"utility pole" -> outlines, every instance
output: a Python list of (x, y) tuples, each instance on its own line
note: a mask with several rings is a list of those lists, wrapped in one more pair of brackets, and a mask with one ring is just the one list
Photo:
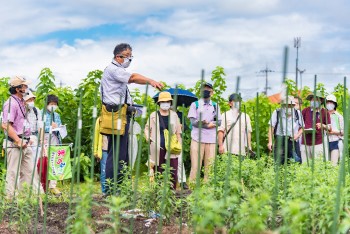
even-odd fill
[(297, 52), (296, 57), (296, 76), (295, 81), (297, 89), (298, 87), (298, 69), (299, 71), (298, 64), (298, 51), (301, 46), (301, 37), (295, 37), (294, 40), (294, 49), (295, 47)]
[(302, 75), (306, 70), (307, 69), (302, 70), (298, 69), (298, 71), (300, 74), (300, 90), (302, 90)]
[(259, 73), (265, 73), (265, 77), (266, 81), (265, 86), (265, 90), (264, 92), (267, 97), (267, 91), (269, 87), (268, 84), (268, 73), (275, 72), (272, 70), (268, 69), (268, 67), (266, 64), (266, 68), (264, 70), (260, 70)]
[(59, 84), (60, 88), (64, 87), (62, 86), (66, 84), (61, 81), (63, 80), (60, 80)]

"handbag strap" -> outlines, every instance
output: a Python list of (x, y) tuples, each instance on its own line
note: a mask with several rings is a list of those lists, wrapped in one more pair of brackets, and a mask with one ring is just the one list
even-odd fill
[(228, 137), (228, 135), (233, 128), (235, 126), (239, 119), (242, 113), (243, 112), (240, 112), (237, 118), (233, 124), (231, 126), (225, 135), (223, 139), (224, 142), (226, 138), (227, 135)]
[(165, 126), (164, 120), (163, 119), (160, 113), (160, 111), (157, 111), (159, 119), (159, 121), (163, 129), (167, 129)]

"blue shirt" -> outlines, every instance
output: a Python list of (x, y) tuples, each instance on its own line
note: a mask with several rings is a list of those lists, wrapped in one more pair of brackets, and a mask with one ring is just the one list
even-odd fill
[(51, 124), (52, 124), (52, 122), (55, 122), (59, 128), (60, 125), (62, 125), (61, 118), (60, 120), (60, 115), (58, 113), (54, 112), (53, 115), (54, 117), (52, 121), (51, 121), (52, 117), (52, 113), (48, 111), (44, 111), (46, 112), (42, 114), (46, 115), (44, 116), (45, 128), (45, 133), (49, 133)]
[(126, 102), (131, 105), (132, 101), (130, 94), (128, 90), (127, 85), (131, 76), (131, 73), (127, 72), (125, 68), (120, 65), (120, 64), (113, 60), (111, 64), (106, 67), (103, 73), (101, 83), (101, 90), (102, 102), (106, 104), (115, 105), (123, 104), (125, 101), (125, 95), (127, 95)]

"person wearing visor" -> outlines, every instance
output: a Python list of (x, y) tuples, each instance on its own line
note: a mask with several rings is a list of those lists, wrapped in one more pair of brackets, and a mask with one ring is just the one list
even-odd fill
[[(30, 142), (30, 137), (31, 131), (30, 126), (26, 118), (26, 105), (24, 99), (29, 91), (28, 86), (31, 82), (26, 80), (23, 76), (15, 76), (10, 79), (9, 84), (10, 86), (9, 91), (11, 95), (7, 101), (3, 105), (2, 127), (6, 135), (5, 139), (3, 142), (3, 147), (6, 151), (7, 155), (6, 182), (5, 188), (7, 197), (11, 198), (17, 189), (21, 190), (23, 188), (23, 184), (31, 185), (32, 173), (34, 169), (34, 163), (32, 159), (32, 150), (29, 146)], [(18, 174), (19, 183), (17, 183), (16, 178)]]
[[(203, 97), (199, 100), (192, 103), (189, 109), (188, 116), (191, 122), (192, 127), (191, 134), (191, 144), (190, 148), (191, 166), (190, 176), (189, 178), (190, 182), (194, 182), (197, 176), (198, 170), (201, 170), (202, 163), (203, 159), (204, 161), (205, 170), (204, 175), (205, 182), (208, 178), (209, 168), (210, 164), (214, 161), (216, 146), (216, 140), (217, 136), (216, 131), (216, 126), (221, 126), (221, 116), (219, 106), (210, 99), (213, 94), (213, 86), (209, 83), (205, 83), (203, 89)], [(198, 163), (198, 157), (200, 157), (199, 160), (199, 166)]]
[(341, 160), (342, 156), (343, 146), (344, 124), (344, 119), (342, 115), (338, 112), (337, 111), (337, 106), (338, 106), (336, 97), (335, 96), (331, 94), (326, 97), (326, 107), (331, 118), (331, 131), (328, 132), (329, 149), (330, 157), (331, 160), (333, 165), (337, 165), (340, 157)]
[[(142, 84), (148, 84), (159, 90), (163, 88), (163, 84), (154, 80), (137, 73), (131, 73), (126, 70), (129, 66), (133, 58), (132, 53), (132, 49), (130, 45), (125, 43), (122, 43), (115, 46), (113, 53), (113, 60), (104, 70), (101, 81), (101, 93), (102, 103), (108, 112), (118, 111), (120, 105), (127, 104), (129, 107), (133, 105), (133, 102), (127, 85), (131, 83)], [(124, 134), (119, 137), (116, 135), (108, 134), (108, 155), (106, 163), (106, 181), (110, 182), (107, 184), (113, 184), (114, 172), (113, 168), (117, 163), (113, 161), (114, 157), (113, 152), (117, 152), (117, 142), (119, 139), (119, 156), (115, 157), (119, 159), (117, 171), (118, 179), (116, 183), (121, 184), (124, 177), (122, 171), (123, 163), (127, 165), (129, 164), (128, 146), (128, 134)], [(125, 126), (125, 132), (129, 132), (129, 128), (131, 116), (131, 112), (128, 111), (127, 116), (127, 122)], [(106, 193), (110, 195), (111, 191), (110, 186), (106, 186)]]
[(220, 127), (218, 129), (218, 135), (219, 153), (222, 154), (226, 152), (230, 152), (232, 154), (237, 155), (242, 154), (240, 155), (247, 156), (246, 148), (251, 149), (251, 136), (252, 130), (250, 116), (245, 113), (239, 111), (240, 106), (241, 98), (239, 94), (234, 93), (229, 96), (229, 102), (230, 110), (222, 114), (221, 118), (222, 120)]
[[(158, 172), (163, 173), (164, 171), (162, 165), (167, 163), (168, 154), (166, 150), (166, 146), (164, 132), (166, 128), (169, 132), (169, 134), (175, 134), (177, 138), (180, 143), (182, 142), (181, 133), (182, 133), (181, 126), (177, 113), (174, 111), (170, 110), (172, 103), (172, 98), (170, 93), (164, 91), (159, 94), (158, 102), (157, 102), (160, 108), (159, 111), (152, 112), (150, 116), (150, 120), (146, 122), (144, 132), (146, 139), (150, 144), (150, 156), (149, 160), (150, 168), (150, 176), (153, 176), (155, 171), (155, 166)], [(179, 155), (170, 154), (171, 180), (173, 189), (176, 190), (176, 184), (178, 180), (178, 159)]]
[[(287, 155), (287, 159), (293, 159), (298, 162), (300, 162), (299, 154), (300, 156), (300, 146), (298, 142), (299, 139), (302, 135), (303, 130), (302, 128), (304, 124), (302, 116), (300, 112), (293, 107), (295, 107), (294, 96), (286, 96), (288, 97), (281, 100), (281, 108), (274, 111), (269, 122), (268, 143), (268, 148), (270, 152), (274, 147), (274, 158), (276, 163), (285, 164), (285, 158)], [(287, 152), (285, 152), (285, 145), (287, 139)]]
[[(302, 159), (302, 163), (307, 163), (307, 160), (312, 158), (314, 148), (314, 153), (315, 157), (321, 157), (324, 153), (326, 154), (325, 157), (328, 158), (328, 144), (325, 144), (325, 152), (323, 151), (323, 143), (326, 142), (324, 131), (332, 131), (330, 114), (327, 111), (327, 110), (321, 106), (324, 102), (324, 98), (320, 91), (316, 91), (314, 95), (314, 93), (309, 94), (306, 99), (310, 101), (310, 106), (302, 110), (302, 114), (305, 125), (305, 138), (306, 139), (302, 138), (301, 152)], [(313, 131), (315, 131), (315, 141), (313, 144)], [(315, 116), (315, 130), (313, 125), (314, 121)]]

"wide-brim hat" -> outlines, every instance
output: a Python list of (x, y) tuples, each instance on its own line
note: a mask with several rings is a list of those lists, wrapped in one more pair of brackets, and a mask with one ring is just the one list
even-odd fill
[(32, 83), (30, 82), (32, 81), (26, 80), (26, 78), (22, 76), (17, 75), (12, 77), (11, 78), (9, 82), (9, 85), (12, 87), (16, 87), (22, 85), (27, 85), (27, 86)]
[(159, 94), (159, 95), (157, 103), (162, 102), (166, 102), (171, 101), (173, 100), (171, 94), (169, 92), (165, 91), (164, 91), (160, 93)]
[(287, 96), (287, 98), (282, 98), (281, 103), (281, 105), (294, 105), (296, 104), (294, 100), (294, 97), (292, 96)]
[(26, 101), (30, 99), (31, 98), (36, 98), (36, 96), (30, 91), (28, 92), (30, 93), (22, 98)]
[(315, 97), (320, 98), (322, 102), (324, 99), (324, 98), (321, 92), (319, 91), (314, 92), (316, 93), (313, 92), (308, 95), (306, 99), (309, 100), (310, 100)]

